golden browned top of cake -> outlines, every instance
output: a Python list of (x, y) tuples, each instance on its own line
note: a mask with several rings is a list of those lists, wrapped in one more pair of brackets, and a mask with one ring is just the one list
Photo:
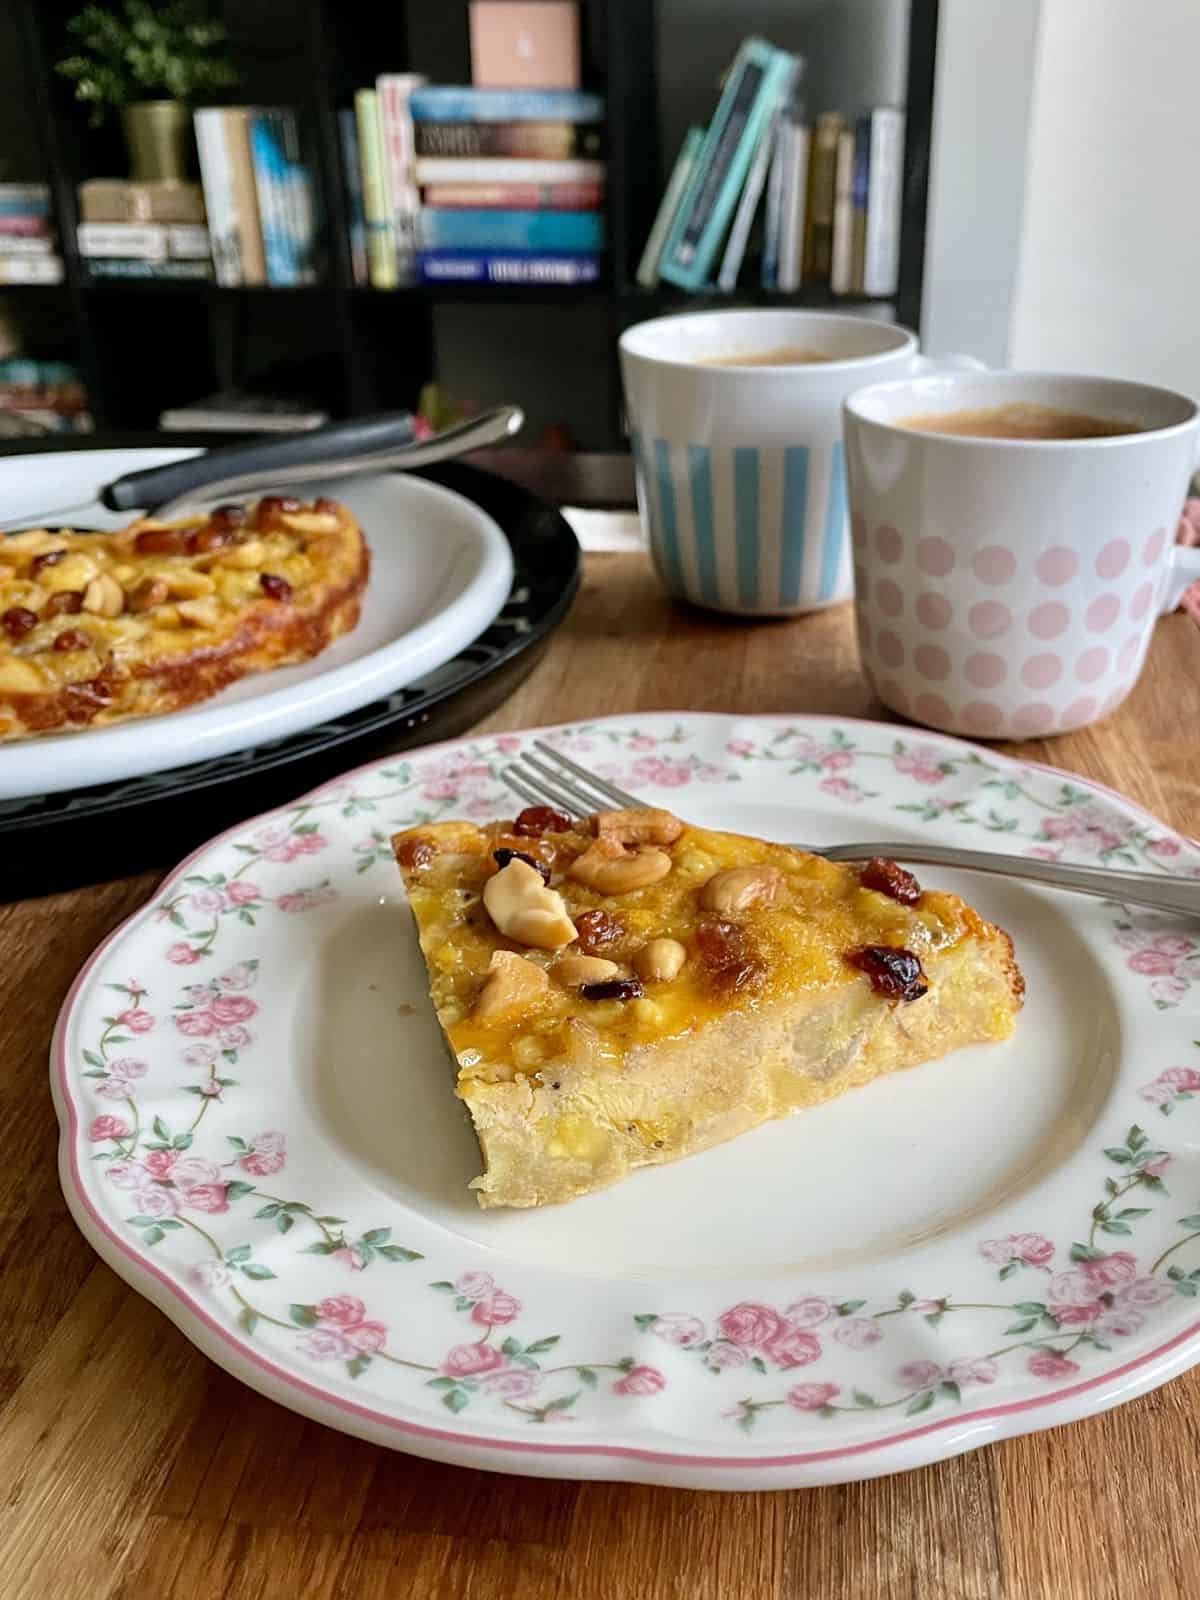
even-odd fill
[(571, 1054), (572, 1030), (587, 1029), (591, 1051), (618, 1063), (632, 1046), (690, 1032), (733, 1009), (754, 1009), (806, 989), (870, 982), (877, 992), (902, 1001), (922, 993), (921, 959), (991, 929), (956, 895), (924, 890), (896, 864), (840, 865), (791, 847), (691, 826), (662, 811), (608, 812), (578, 824), (543, 807), (526, 810), (514, 822), (426, 824), (393, 839), (429, 966), (432, 998), (465, 1077), (503, 1078), (537, 1071), (543, 1060)]
[[(248, 507), (233, 505), (170, 522), (142, 518), (117, 533), (93, 534), (35, 529), (0, 538), (0, 738), (163, 710), (209, 694), (244, 671), (310, 656), (357, 618), (357, 597), (366, 581), (369, 562), (361, 532), (345, 507), (327, 499), (308, 504), (274, 495)], [(122, 692), (131, 679), (156, 679), (157, 688)]]

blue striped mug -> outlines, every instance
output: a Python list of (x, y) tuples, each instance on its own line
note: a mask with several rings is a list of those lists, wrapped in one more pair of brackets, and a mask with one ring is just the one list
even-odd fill
[(881, 381), (906, 377), (931, 365), (917, 355), (917, 336), (905, 329), (861, 316), (761, 309), (692, 313), (653, 319), (625, 330), (619, 348), (641, 517), (658, 574), (671, 595), (708, 608), (742, 616), (779, 616), (817, 610), (850, 598), (853, 589), (842, 438), (842, 403), (852, 392)]

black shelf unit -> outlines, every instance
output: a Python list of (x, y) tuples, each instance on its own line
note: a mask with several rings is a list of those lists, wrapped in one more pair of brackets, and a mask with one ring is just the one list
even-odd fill
[[(66, 271), (61, 286), (0, 286), (0, 294), (34, 295), (62, 306), (62, 334), (82, 369), (100, 429), (152, 428), (160, 411), (239, 381), (247, 369), (284, 355), (309, 358), (324, 406), (337, 416), (414, 405), (421, 385), (437, 371), (437, 329), (461, 307), (490, 305), (529, 310), (522, 344), (545, 340), (544, 361), (553, 364), (558, 336), (542, 325), (569, 308), (602, 333), (611, 356), (594, 380), (605, 385), (606, 436), (579, 441), (589, 448), (622, 446), (616, 340), (623, 328), (645, 317), (713, 305), (764, 304), (851, 310), (874, 304), (863, 297), (834, 297), (821, 285), (779, 297), (747, 285), (731, 294), (691, 295), (662, 286), (647, 292), (633, 281), (637, 260), (660, 199), (655, 0), (582, 0), (584, 84), (605, 93), (608, 107), (608, 274), (599, 284), (577, 287), (442, 285), (380, 291), (353, 283), (336, 112), (381, 70), (420, 70), (436, 81), (468, 81), (467, 0), (403, 0), (386, 7), (369, 0), (220, 0), (241, 78), (236, 101), (296, 105), (311, 139), (326, 237), (322, 282), (301, 288), (221, 287), (207, 281), (93, 278), (75, 248), (76, 186), (84, 177), (123, 173), (123, 148), (114, 128), (95, 133), (52, 66), (67, 50), (66, 23), (82, 0), (0, 0), (0, 21), (20, 43), (19, 58), (0, 61), (0, 93), (22, 98), (36, 135), (41, 171), (14, 175), (47, 178)], [(900, 290), (885, 306), (910, 326), (919, 326), (938, 0), (911, 0)], [(741, 30), (729, 16), (730, 48)]]

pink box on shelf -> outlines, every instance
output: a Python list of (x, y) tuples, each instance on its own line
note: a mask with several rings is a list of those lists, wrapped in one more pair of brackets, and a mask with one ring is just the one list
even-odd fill
[(553, 89), (578, 89), (580, 82), (579, 9), (576, 0), (472, 0), (469, 7), (472, 78), (473, 86), (493, 89), (524, 88)]

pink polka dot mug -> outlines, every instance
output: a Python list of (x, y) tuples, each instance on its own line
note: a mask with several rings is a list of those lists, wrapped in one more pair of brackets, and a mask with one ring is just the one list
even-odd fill
[[(864, 666), (881, 700), (894, 711), (935, 728), (976, 737), (1030, 737), (1065, 732), (1088, 724), (1118, 707), (1138, 678), (1157, 616), (1176, 607), (1185, 589), (1200, 577), (1200, 551), (1174, 544), (1174, 533), (1200, 447), (1200, 408), (1183, 394), (1129, 382), (1078, 376), (1009, 372), (950, 372), (857, 390), (843, 405), (858, 635)], [(931, 414), (983, 410), (1023, 402), (1134, 425), (1135, 432), (1074, 439), (1013, 439), (925, 431)], [(903, 425), (919, 415), (922, 431)]]

